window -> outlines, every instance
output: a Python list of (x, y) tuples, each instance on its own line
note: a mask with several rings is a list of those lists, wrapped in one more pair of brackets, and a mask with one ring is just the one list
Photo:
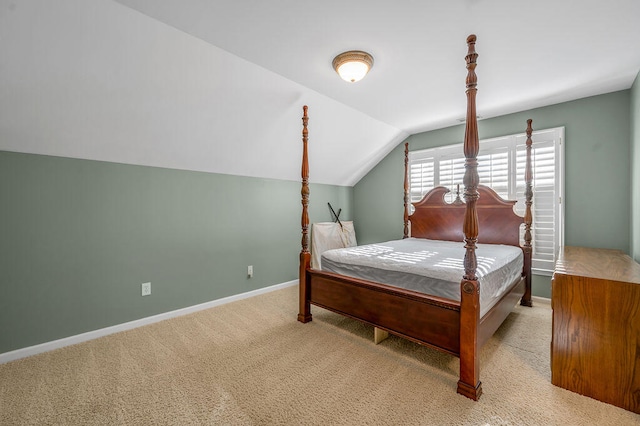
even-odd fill
[[(559, 248), (563, 243), (563, 151), (564, 127), (545, 130), (534, 131), (532, 136), (533, 200), (532, 212), (533, 216), (532, 232), (533, 242), (532, 270), (536, 273), (547, 275), (552, 273)], [(525, 208), (524, 199), (524, 173), (526, 157), (526, 134), (518, 134), (481, 141), (478, 157), (478, 171), (481, 184), (489, 186), (505, 199), (518, 200), (515, 209), (518, 214), (524, 215)], [(451, 202), (455, 199), (457, 191), (463, 192), (464, 158), (462, 143), (443, 147), (411, 152), (409, 153), (410, 167), (410, 202), (419, 202), (428, 191), (436, 186), (447, 186), (451, 191), (447, 196), (447, 201)], [(525, 233), (522, 225), (521, 236)]]

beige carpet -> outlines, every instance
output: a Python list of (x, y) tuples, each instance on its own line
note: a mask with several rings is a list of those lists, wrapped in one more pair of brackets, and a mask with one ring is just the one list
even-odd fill
[(484, 393), (478, 403), (456, 394), (458, 359), (392, 336), (380, 345), (372, 344), (373, 328), (314, 307), (314, 321), (308, 324), (297, 323), (297, 288), (293, 287), (32, 357), (0, 365), (0, 425), (170, 424), (175, 425), (488, 425), (621, 425), (640, 424), (640, 415), (555, 387), (550, 383), (549, 356), (551, 313), (549, 306), (518, 307), (481, 351), (481, 377)]

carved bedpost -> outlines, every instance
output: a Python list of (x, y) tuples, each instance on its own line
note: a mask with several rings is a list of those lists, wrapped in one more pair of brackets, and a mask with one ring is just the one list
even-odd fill
[(465, 58), (468, 72), (466, 79), (467, 110), (464, 143), (465, 164), (464, 185), (464, 197), (466, 205), (463, 229), (466, 250), (464, 260), (465, 271), (461, 284), (460, 337), (460, 379), (458, 383), (457, 392), (472, 399), (477, 400), (482, 392), (481, 383), (479, 379), (479, 361), (477, 332), (480, 316), (479, 295), (480, 289), (477, 277), (477, 258), (475, 253), (478, 234), (478, 221), (477, 208), (479, 176), (477, 169), (478, 164), (477, 157), (479, 149), (479, 142), (475, 99), (477, 90), (476, 61), (478, 56), (475, 50), (476, 35), (471, 35), (467, 37), (468, 52)]
[(523, 249), (524, 255), (525, 291), (520, 303), (524, 306), (532, 307), (531, 292), (531, 282), (532, 278), (531, 274), (532, 258), (532, 236), (531, 232), (532, 222), (532, 203), (533, 193), (532, 186), (533, 174), (531, 161), (532, 141), (532, 119), (528, 119), (526, 133), (527, 137), (526, 144), (525, 188), (525, 201), (526, 209), (524, 219), (525, 228)]
[(304, 105), (303, 108), (303, 115), (302, 119), (303, 123), (302, 137), (303, 147), (302, 166), (301, 168), (302, 184), (301, 192), (302, 214), (301, 220), (302, 236), (301, 244), (302, 248), (301, 253), (309, 253), (309, 238), (308, 234), (309, 220), (308, 212), (309, 196), (309, 190), (308, 179), (309, 175), (308, 156), (308, 114), (307, 116), (308, 106)]
[(475, 252), (478, 234), (478, 223), (477, 208), (479, 176), (477, 169), (478, 165), (477, 157), (479, 149), (479, 139), (478, 135), (475, 100), (477, 89), (477, 77), (475, 73), (477, 54), (475, 50), (476, 35), (472, 35), (467, 38), (469, 52), (466, 58), (468, 73), (466, 81), (467, 107), (467, 112), (464, 142), (465, 166), (465, 171), (463, 182), (465, 186), (464, 193), (466, 208), (463, 229), (465, 237), (465, 246), (466, 250), (464, 264), (465, 271), (464, 279), (468, 281), (477, 281), (476, 271), (477, 267), (477, 260)]
[(408, 238), (409, 236), (409, 229), (408, 225), (409, 219), (409, 206), (410, 202), (409, 185), (409, 160), (408, 156), (409, 150), (409, 143), (407, 142), (405, 143), (404, 160), (404, 234), (403, 239)]
[(303, 115), (302, 119), (303, 123), (302, 137), (303, 147), (302, 166), (301, 171), (302, 181), (301, 196), (302, 210), (301, 223), (302, 233), (299, 274), (299, 308), (298, 321), (305, 323), (312, 320), (312, 316), (310, 312), (310, 291), (307, 278), (307, 270), (309, 269), (311, 256), (309, 249), (309, 217), (308, 213), (309, 195), (309, 188), (308, 179), (309, 175), (308, 156), (308, 150), (307, 146), (308, 142), (308, 117), (307, 112), (308, 108), (305, 104), (303, 107)]

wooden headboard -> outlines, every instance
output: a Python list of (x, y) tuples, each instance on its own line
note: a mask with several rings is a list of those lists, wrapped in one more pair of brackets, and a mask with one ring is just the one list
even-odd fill
[[(413, 203), (415, 210), (413, 214), (408, 217), (411, 223), (411, 237), (464, 242), (463, 224), (466, 206), (464, 202), (447, 203), (444, 197), (450, 191), (443, 186), (432, 189), (420, 202)], [(513, 209), (516, 201), (505, 201), (497, 193), (487, 186), (478, 185), (479, 198), (476, 205), (478, 220), (478, 243), (501, 244), (520, 246), (519, 225), (524, 223), (524, 218), (516, 214)]]

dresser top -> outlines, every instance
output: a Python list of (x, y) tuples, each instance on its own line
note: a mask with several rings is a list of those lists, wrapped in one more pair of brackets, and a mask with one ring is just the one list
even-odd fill
[(602, 279), (640, 284), (640, 264), (636, 262), (629, 256), (619, 250), (590, 248), (566, 246), (561, 248), (555, 268), (555, 274), (562, 274)]

